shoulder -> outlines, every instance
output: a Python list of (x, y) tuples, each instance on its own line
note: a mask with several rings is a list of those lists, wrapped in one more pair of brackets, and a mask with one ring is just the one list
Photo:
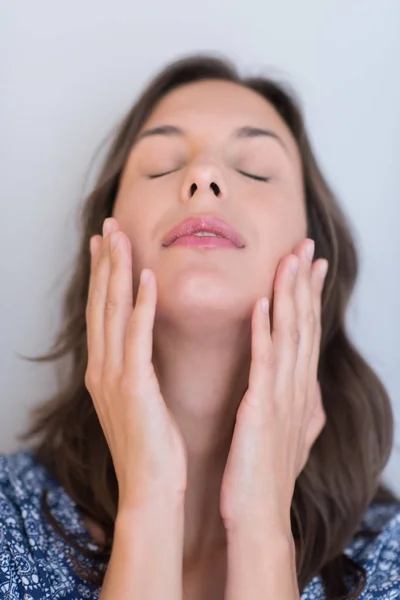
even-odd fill
[[(365, 569), (366, 575), (366, 584), (358, 600), (381, 600), (385, 598), (392, 600), (400, 599), (400, 503), (394, 504), (382, 503), (380, 504), (372, 504), (366, 512), (362, 520), (358, 531), (343, 552), (350, 558)], [(316, 576), (307, 586), (301, 596), (301, 600), (315, 600), (325, 597), (321, 576)], [(364, 535), (369, 532), (372, 536)]]
[(15, 453), (5, 454), (0, 454), (0, 491), (8, 496), (13, 497), (16, 501), (26, 499), (39, 493), (44, 483), (48, 482), (50, 478), (46, 471), (34, 458), (32, 452), (28, 451), (20, 451)]
[(31, 454), (26, 451), (0, 455), (0, 560), (1, 564), (0, 577), (0, 596), (16, 600), (24, 597), (25, 592), (29, 590), (30, 597), (34, 599), (39, 598), (44, 590), (40, 584), (39, 577), (31, 547), (37, 545), (37, 535), (38, 528), (35, 523), (39, 520), (39, 505), (38, 500), (45, 477), (43, 470), (36, 464)]
[(29, 451), (22, 451), (12, 454), (0, 454), (0, 598), (40, 600), (47, 598), (98, 598), (98, 591), (87, 585), (76, 577), (72, 571), (67, 547), (53, 529), (42, 510), (42, 496), (45, 489), (47, 493), (47, 504), (52, 515), (63, 529), (73, 534), (78, 533), (80, 525), (77, 516), (75, 505), (63, 489)]
[(28, 451), (22, 451), (12, 454), (4, 454), (0, 455), (0, 523), (3, 529), (12, 530), (19, 527), (24, 516), (24, 512), (28, 509), (34, 512), (38, 510), (43, 489), (50, 482), (49, 477), (44, 468), (39, 465), (34, 459), (32, 454)]
[(361, 526), (364, 531), (378, 531), (377, 536), (369, 538), (360, 534), (355, 536), (345, 552), (353, 560), (364, 567), (367, 577), (367, 582), (360, 600), (386, 597), (391, 599), (400, 598), (400, 503), (392, 504), (383, 503), (370, 506), (363, 520)]
[(44, 492), (46, 492), (46, 503), (52, 514), (65, 529), (77, 534), (82, 533), (82, 527), (77, 515), (76, 506), (60, 484), (56, 481), (43, 465), (37, 461), (33, 453), (29, 451), (22, 451), (12, 454), (6, 454), (0, 455), (0, 522), (7, 531), (15, 527), (26, 528), (26, 522), (29, 521), (31, 532), (33, 524), (35, 531), (42, 530), (44, 525), (48, 534), (51, 530), (44, 516), (42, 504)]

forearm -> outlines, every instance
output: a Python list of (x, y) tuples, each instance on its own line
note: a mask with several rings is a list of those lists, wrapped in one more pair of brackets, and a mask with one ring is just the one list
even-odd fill
[(116, 520), (114, 540), (110, 560), (99, 600), (131, 600), (135, 598), (142, 600), (182, 600), (182, 566), (184, 514), (183, 506), (168, 511), (164, 508), (160, 510), (139, 510), (120, 513)]
[(228, 545), (228, 572), (226, 594), (225, 600), (270, 600), (299, 600), (300, 596), (297, 581), (294, 544), (290, 538), (283, 536), (266, 536), (263, 540), (259, 534), (260, 528), (255, 529), (245, 534), (239, 534), (230, 539)]

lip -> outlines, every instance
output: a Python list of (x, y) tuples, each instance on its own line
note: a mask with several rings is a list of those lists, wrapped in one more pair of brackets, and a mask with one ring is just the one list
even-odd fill
[(163, 246), (168, 247), (178, 238), (184, 236), (189, 236), (201, 231), (206, 231), (220, 236), (232, 242), (235, 247), (240, 248), (245, 246), (244, 241), (238, 231), (221, 217), (215, 216), (199, 215), (197, 216), (192, 216), (180, 222), (169, 231), (162, 243)]

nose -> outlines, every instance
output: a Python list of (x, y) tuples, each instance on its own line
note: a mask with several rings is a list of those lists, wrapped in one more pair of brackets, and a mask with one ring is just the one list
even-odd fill
[[(221, 195), (220, 189), (217, 183), (213, 182), (211, 182), (209, 186), (217, 197)], [(197, 189), (198, 189), (198, 187), (196, 183), (192, 183), (189, 190), (189, 197), (192, 197)]]
[(197, 164), (191, 166), (186, 177), (183, 189), (183, 199), (186, 201), (193, 197), (196, 192), (198, 197), (203, 196), (205, 197), (209, 195), (210, 191), (217, 197), (221, 199), (225, 198), (226, 194), (226, 188), (221, 171), (218, 168), (215, 164), (206, 163)]

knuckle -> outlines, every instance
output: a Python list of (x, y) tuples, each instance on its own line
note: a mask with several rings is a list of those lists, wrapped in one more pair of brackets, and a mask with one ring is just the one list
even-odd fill
[(85, 385), (88, 390), (91, 388), (92, 384), (91, 376), (89, 372), (87, 370), (85, 374), (84, 381)]
[(276, 358), (272, 348), (270, 348), (262, 351), (261, 351), (255, 359), (255, 362), (259, 362), (262, 366), (268, 369), (274, 369), (276, 364)]
[(115, 383), (116, 376), (115, 375), (114, 370), (105, 367), (104, 370), (102, 379), (102, 383), (105, 390), (109, 391), (110, 390), (114, 387)]
[(300, 342), (300, 333), (297, 327), (294, 327), (290, 329), (290, 338), (293, 343), (296, 347), (298, 347)]
[(327, 423), (327, 416), (325, 410), (322, 408), (319, 415), (319, 426), (318, 430), (320, 433)]
[(133, 394), (133, 390), (132, 377), (124, 372), (119, 382), (119, 388), (121, 395), (125, 397), (129, 397)]
[(118, 303), (113, 299), (109, 297), (107, 297), (105, 304), (104, 310), (105, 318), (107, 319), (111, 318), (116, 314), (118, 307)]
[(308, 310), (305, 315), (305, 319), (306, 325), (310, 327), (310, 328), (314, 328), (316, 324), (316, 320), (315, 315), (313, 310)]
[(260, 426), (260, 412), (257, 408), (257, 403), (255, 403), (251, 397), (246, 397), (240, 404), (237, 411), (236, 415), (236, 419), (237, 423), (246, 427), (248, 426), (255, 427)]
[(308, 387), (306, 378), (302, 377), (299, 377), (296, 383), (296, 387), (297, 397), (298, 402), (296, 403), (301, 409), (302, 404), (302, 400), (307, 397)]
[(137, 339), (139, 334), (140, 328), (140, 316), (138, 312), (134, 310), (129, 320), (126, 330), (126, 337), (129, 344), (134, 343)]
[(276, 365), (276, 359), (275, 354), (271, 351), (265, 353), (265, 364), (267, 368), (269, 368), (274, 369)]
[(84, 381), (85, 381), (85, 385), (88, 390), (89, 391), (94, 390), (97, 384), (97, 379), (94, 374), (92, 368), (88, 368), (86, 371)]
[(279, 334), (279, 329), (274, 321), (273, 320), (271, 331), (271, 337), (272, 339), (276, 339)]
[(100, 297), (100, 291), (98, 287), (93, 287), (93, 288), (90, 292), (87, 303), (86, 310), (86, 314), (88, 315), (92, 312)]

